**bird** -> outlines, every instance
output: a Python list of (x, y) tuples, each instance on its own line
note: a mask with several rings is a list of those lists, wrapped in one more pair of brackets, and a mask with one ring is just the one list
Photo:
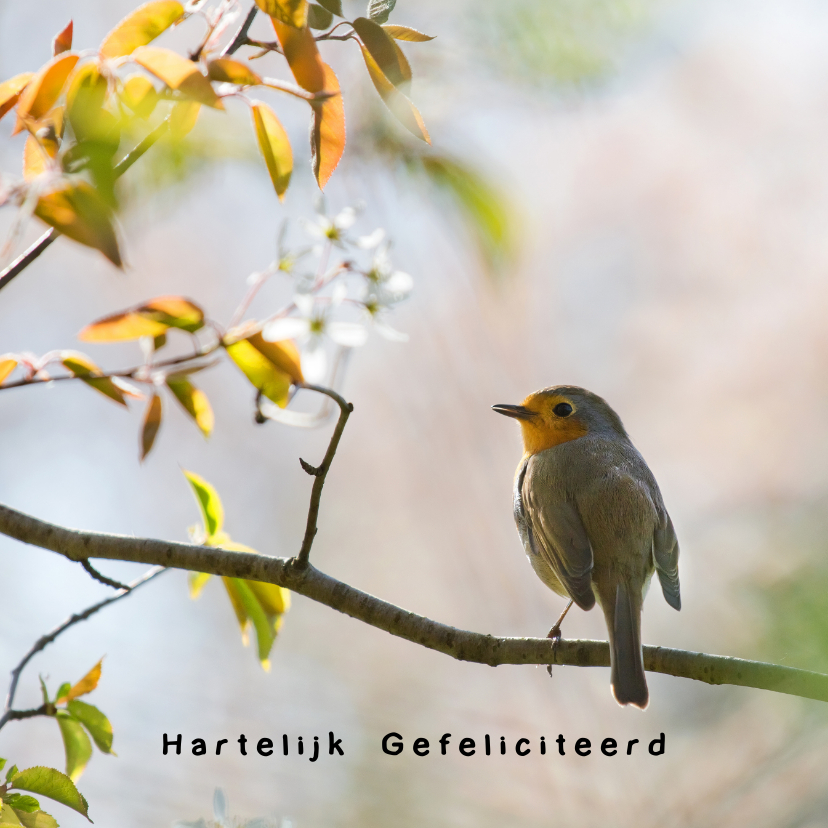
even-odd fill
[(676, 610), (681, 610), (677, 537), (654, 476), (629, 437), (618, 415), (603, 398), (579, 386), (559, 385), (533, 392), (520, 405), (496, 404), (492, 410), (517, 420), (521, 429), (524, 452), (515, 474), (513, 512), (520, 538), (533, 569), (548, 588), (571, 600), (548, 636), (560, 639), (560, 624), (573, 603), (587, 612), (597, 603), (602, 608), (609, 635), (612, 693), (619, 704), (646, 708), (649, 700), (641, 642), (641, 609), (652, 575), (657, 573), (665, 601)]

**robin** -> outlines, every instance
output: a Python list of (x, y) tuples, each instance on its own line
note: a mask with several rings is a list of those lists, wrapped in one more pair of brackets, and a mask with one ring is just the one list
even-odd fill
[(515, 476), (514, 516), (519, 534), (534, 571), (551, 590), (571, 600), (549, 635), (560, 638), (560, 624), (573, 602), (586, 611), (598, 603), (603, 611), (609, 633), (612, 691), (619, 704), (647, 707), (649, 696), (644, 670), (641, 641), (641, 608), (653, 571), (657, 572), (666, 602), (679, 611), (678, 541), (657, 484), (647, 464), (631, 442), (617, 414), (601, 397), (576, 386), (555, 386), (530, 394), (521, 405), (497, 404), (492, 410), (518, 420), (525, 450)]

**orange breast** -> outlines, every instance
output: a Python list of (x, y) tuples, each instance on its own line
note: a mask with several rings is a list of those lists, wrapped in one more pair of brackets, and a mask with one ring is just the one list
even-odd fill
[(586, 435), (588, 431), (586, 426), (573, 417), (550, 423), (543, 422), (537, 423), (529, 421), (521, 421), (522, 434), (525, 454), (533, 455), (550, 448)]

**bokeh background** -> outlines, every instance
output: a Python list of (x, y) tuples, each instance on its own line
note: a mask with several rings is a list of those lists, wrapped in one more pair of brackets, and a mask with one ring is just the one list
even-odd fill
[[(644, 607), (644, 642), (828, 670), (826, 499), (828, 492), (828, 89), (828, 8), (814, 0), (418, 2), (400, 1), (391, 19), (439, 36), (433, 43), (405, 46), (415, 71), (414, 94), (439, 152), (480, 178), (464, 189), (439, 187), (410, 158), (421, 151), (379, 106), (353, 44), (331, 44), (325, 51), (345, 89), (350, 146), (326, 193), (330, 211), (364, 200), (361, 231), (384, 225), (394, 239), (394, 263), (416, 278), (416, 291), (393, 319), (411, 338), (405, 346), (373, 338), (352, 359), (344, 390), (356, 408), (326, 486), (313, 561), (329, 574), (416, 612), (456, 626), (499, 635), (543, 635), (564, 605), (533, 576), (510, 518), (512, 474), (520, 454), (517, 428), (488, 409), (550, 384), (574, 382), (602, 394), (616, 408), (658, 479), (681, 540), (682, 613), (674, 613), (653, 588)], [(16, 706), (39, 704), (38, 671), (52, 686), (77, 679), (105, 653), (103, 680), (91, 698), (113, 721), (118, 758), (94, 756), (79, 784), (97, 825), (161, 826), (210, 814), (213, 789), (223, 787), (237, 816), (288, 817), (297, 826), (815, 826), (828, 820), (828, 720), (825, 705), (759, 691), (650, 676), (651, 704), (645, 713), (614, 705), (606, 669), (498, 667), (463, 664), (392, 637), (296, 596), (266, 673), (241, 642), (230, 606), (217, 581), (193, 604), (182, 572), (173, 572), (60, 638), (24, 672)], [(219, 488), (233, 537), (271, 555), (291, 556), (299, 547), (311, 485), (297, 458), (320, 458), (329, 434), (252, 424), (250, 387), (231, 365), (199, 376), (216, 409), (217, 427), (208, 444), (179, 411), (171, 410), (149, 459), (137, 463), (138, 408), (129, 414), (75, 383), (6, 392), (1, 398), (0, 500), (50, 521), (88, 529), (183, 540), (198, 514), (179, 467), (197, 471)], [(307, 162), (305, 109), (296, 102), (275, 98), (295, 140), (298, 170), (283, 207), (275, 199), (242, 110), (200, 121), (187, 163), (160, 151), (134, 167), (123, 193), (128, 271), (119, 274), (98, 254), (60, 240), (0, 295), (0, 352), (76, 347), (75, 333), (92, 319), (164, 292), (191, 296), (226, 323), (251, 273), (271, 261), (281, 220), (313, 215), (314, 186)], [(9, 670), (41, 633), (108, 593), (77, 567), (47, 552), (1, 538), (0, 670)], [(73, 16), (77, 47), (93, 47), (133, 4), (127, 0), (5, 2), (0, 3), (0, 77), (31, 69), (47, 59), (50, 39)], [(519, 737), (649, 739), (666, 733), (666, 755), (606, 756), (412, 756), (414, 737)], [(326, 735), (343, 737), (346, 757), (161, 756), (161, 733), (215, 739)], [(20, 764), (63, 764), (55, 722), (38, 719), (8, 725), (0, 735), (0, 753)], [(17, 172), (22, 145), (6, 117), (0, 128), (2, 170)], [(599, 614), (574, 612), (565, 624), (566, 637), (604, 637)], [(139, 361), (136, 347), (86, 347), (93, 358), (111, 368)], [(404, 755), (383, 756), (379, 740), (391, 730), (405, 735)], [(108, 563), (100, 568), (121, 580), (136, 577), (142, 568)], [(86, 825), (81, 817), (54, 806), (61, 826)], [(285, 71), (273, 56), (268, 74)]]

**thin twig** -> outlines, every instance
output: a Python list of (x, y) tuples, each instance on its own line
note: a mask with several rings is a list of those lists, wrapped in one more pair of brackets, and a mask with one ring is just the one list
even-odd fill
[[(198, 545), (74, 530), (50, 524), (0, 504), (0, 533), (49, 550), (75, 561), (86, 557), (139, 562), (276, 584), (386, 632), (460, 660), (495, 666), (505, 664), (550, 664), (586, 667), (609, 667), (609, 644), (603, 641), (561, 640), (555, 644), (551, 639), (499, 637), (458, 629), (406, 610), (335, 579), (310, 566), (296, 567), (296, 559), (285, 559)], [(729, 684), (764, 689), (828, 702), (828, 675), (789, 667), (722, 656), (645, 645), (643, 649), (645, 670), (716, 685)]]
[[(116, 594), (91, 606), (82, 612), (73, 615), (49, 633), (41, 637), (32, 647), (17, 666), (11, 672), (11, 680), (3, 714), (0, 718), (0, 729), (11, 719), (23, 718), (40, 714), (39, 712), (21, 711), (13, 711), (12, 706), (21, 673), (31, 658), (51, 643), (66, 630), (78, 623), (85, 620), (105, 607), (131, 594), (139, 587), (153, 579), (166, 570), (165, 566), (158, 566), (134, 581)], [(29, 715), (20, 715), (25, 713)]]
[(302, 384), (297, 386), (323, 394), (334, 400), (340, 406), (340, 415), (332, 436), (326, 453), (320, 466), (314, 467), (300, 459), (303, 469), (314, 477), (305, 533), (300, 551), (295, 563), (299, 567), (308, 566), (310, 552), (317, 530), (317, 523), (322, 491), (326, 477), (334, 457), (348, 418), (353, 410), (353, 404), (348, 402), (339, 394), (325, 387), (308, 384)]
[(105, 576), (92, 566), (87, 558), (80, 561), (80, 562), (85, 571), (94, 579), (106, 585), (116, 589), (128, 592), (131, 590), (131, 587), (109, 578)]
[(222, 50), (221, 55), (223, 57), (234, 54), (240, 47), (246, 44), (248, 33), (258, 11), (258, 7), (254, 4), (248, 13), (244, 21), (235, 35), (232, 41)]

